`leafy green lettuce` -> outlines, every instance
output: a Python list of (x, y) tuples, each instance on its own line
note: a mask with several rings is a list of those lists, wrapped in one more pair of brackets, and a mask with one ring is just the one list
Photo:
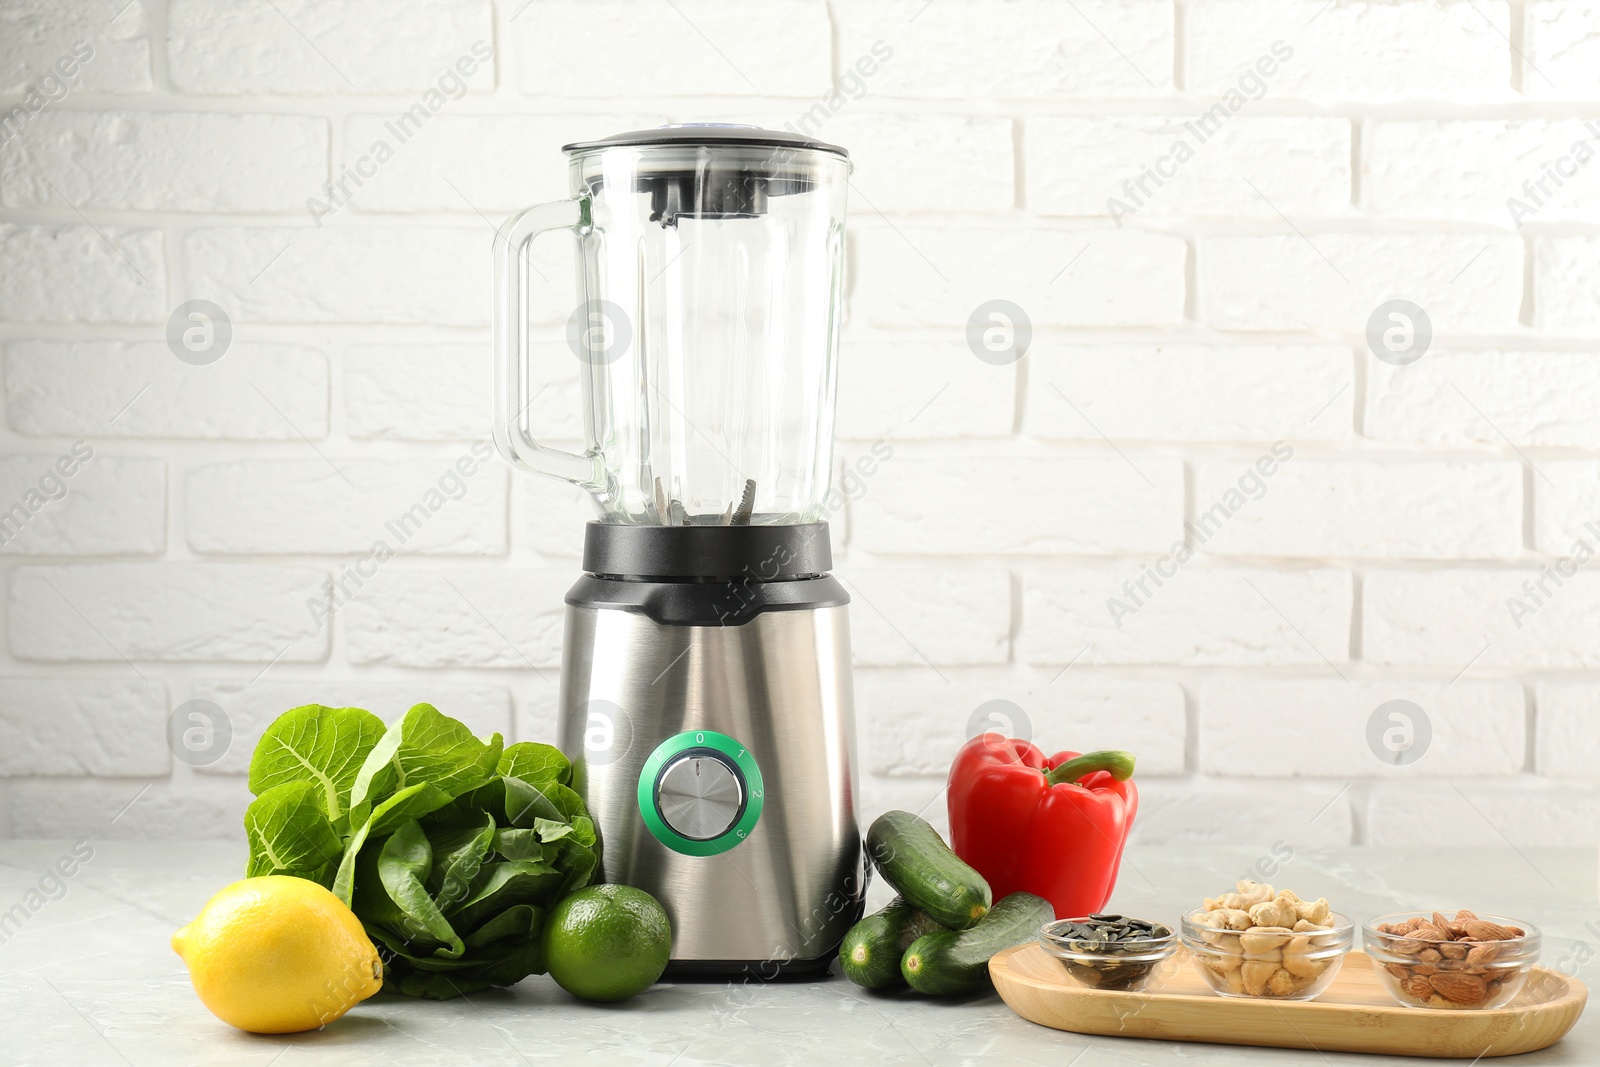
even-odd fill
[(521, 743), (506, 747), (498, 733), (485, 742), (428, 704), (418, 704), (392, 727), (365, 710), (308, 705), (285, 712), (262, 736), (251, 761), (249, 785), (256, 797), (244, 815), (250, 851), (246, 876), (291, 875), (322, 883), (351, 906), (385, 959), (385, 991), (443, 999), (497, 985), (510, 985), (545, 969), (539, 946), (543, 919), (558, 900), (588, 884), (600, 860), (595, 828), (579, 796), (570, 788), (571, 766), (562, 753), (547, 744)]

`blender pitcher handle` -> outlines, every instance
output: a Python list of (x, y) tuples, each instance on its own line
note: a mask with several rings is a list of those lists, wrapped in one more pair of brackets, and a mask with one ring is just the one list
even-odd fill
[(509, 219), (495, 235), (495, 285), (494, 332), (495, 387), (494, 440), (501, 454), (512, 464), (527, 471), (562, 478), (593, 491), (603, 486), (602, 466), (598, 457), (574, 454), (541, 444), (532, 437), (529, 426), (529, 408), (534, 398), (529, 391), (529, 362), (525, 310), (528, 290), (523, 269), (529, 244), (541, 233), (562, 229), (579, 230), (584, 221), (584, 204), (573, 198), (532, 207)]

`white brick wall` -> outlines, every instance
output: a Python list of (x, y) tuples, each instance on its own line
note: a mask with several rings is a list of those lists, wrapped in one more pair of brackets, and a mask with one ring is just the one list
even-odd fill
[[(1368, 144), (1370, 164), (1365, 175), (1368, 207), (1375, 213), (1400, 217), (1462, 219), (1503, 226), (1532, 218), (1593, 222), (1600, 218), (1600, 171), (1578, 167), (1583, 154), (1600, 150), (1600, 124), (1577, 120), (1413, 120), (1381, 121), (1371, 124)], [(1512, 196), (1518, 199), (1517, 215), (1507, 205)], [(1469, 158), (1474, 164), (1464, 171), (1459, 163)]]
[(1543, 331), (1583, 337), (1600, 336), (1600, 305), (1584, 294), (1593, 293), (1600, 282), (1600, 239), (1590, 236), (1546, 238), (1535, 242), (1533, 270), (1535, 291), (1538, 299), (1535, 321)]
[(187, 93), (244, 94), (256, 93), (324, 94), (419, 93), (435, 86), (440, 75), (452, 69), (462, 56), (472, 57), (472, 43), (493, 40), (493, 15), (489, 0), (353, 0), (335, 4), (304, 0), (286, 0), (280, 10), (242, 0), (170, 0), (167, 13), (168, 32), (167, 63), (172, 87)]
[(0, 321), (47, 323), (157, 323), (164, 317), (165, 262), (162, 234), (156, 230), (70, 225), (63, 226), (0, 224)]
[[(1112, 554), (1122, 551), (1160, 552), (1181, 536), (1183, 494), (1181, 465), (1168, 458), (1149, 458), (1134, 466), (1114, 456), (966, 457), (946, 448), (940, 456), (890, 459), (852, 510), (854, 536), (867, 551), (886, 554)], [(1052, 499), (1038, 507), (1015, 506), (1041, 490)]]
[(1278, 570), (1186, 565), (1158, 585), (1151, 564), (1128, 562), (1124, 566), (1033, 571), (1024, 578), (1025, 656), (1033, 664), (1070, 664), (1079, 658), (1088, 664), (1283, 665), (1314, 666), (1346, 662), (1352, 580), (1349, 572), (1333, 570)]
[(864, 666), (1004, 664), (1010, 659), (1011, 594), (1009, 573), (1000, 569), (854, 569), (845, 577), (856, 608), (851, 613), (852, 646), (856, 661)]
[(1184, 242), (1173, 235), (1126, 229), (1063, 229), (1035, 224), (1001, 229), (988, 226), (949, 226), (916, 222), (891, 227), (866, 223), (857, 232), (856, 273), (851, 301), (852, 312), (874, 325), (964, 327), (974, 308), (1002, 292), (1025, 311), (1036, 325), (1083, 326), (1174, 325), (1182, 320)]
[(172, 760), (166, 744), (165, 722), (169, 711), (166, 687), (159, 682), (52, 678), (10, 679), (0, 681), (0, 722), (4, 723), (8, 743), (0, 753), (0, 775), (93, 776), (160, 776), (168, 773)]
[[(1220, 776), (1243, 778), (1294, 776), (1347, 779), (1426, 776), (1471, 777), (1515, 774), (1525, 762), (1525, 713), (1523, 688), (1512, 681), (1460, 682), (1455, 684), (1357, 683), (1334, 680), (1267, 680), (1210, 682), (1201, 689), (1200, 732), (1203, 770)], [(1373, 759), (1366, 737), (1367, 720), (1375, 709), (1392, 700), (1410, 701), (1429, 716), (1433, 733), (1426, 758), (1410, 764), (1389, 764)]]
[[(826, 137), (850, 146), (857, 170), (856, 193), (863, 206), (885, 212), (1006, 212), (1015, 204), (1014, 120), (1001, 116), (930, 114), (900, 112), (879, 114), (845, 112), (828, 121)], [(779, 127), (794, 115), (773, 115), (767, 121)]]
[(443, 343), (432, 345), (354, 345), (344, 352), (343, 383), (347, 434), (357, 439), (392, 438), (403, 440), (467, 440), (483, 435), (483, 413), (492, 404), (492, 353), (484, 345)]
[(152, 210), (161, 209), (195, 212), (283, 212), (300, 210), (309, 191), (317, 190), (325, 173), (329, 139), (326, 121), (293, 116), (183, 113), (46, 111), (31, 122), (0, 165), (0, 201), (9, 207), (59, 207), (63, 199), (79, 208)]
[(573, 571), (507, 569), (503, 567), (470, 571), (418, 571), (389, 566), (357, 589), (343, 609), (352, 664), (391, 664), (413, 667), (495, 667), (531, 670), (559, 667), (565, 591), (572, 581)]
[(1267, 4), (1247, 0), (1196, 0), (1188, 6), (1186, 65), (1188, 87), (1197, 92), (1220, 94), (1238, 85), (1241, 73), (1251, 68), (1275, 41), (1284, 40), (1293, 51), (1268, 83), (1274, 97), (1334, 101), (1494, 100), (1510, 97), (1512, 53), (1508, 46), (1509, 4), (1504, 0), (1385, 0), (1375, 3), (1337, 3), (1325, 6), (1323, 0), (1288, 0)]
[(1543, 474), (1537, 476), (1534, 483), (1535, 505), (1534, 544), (1541, 553), (1557, 557), (1574, 553), (1577, 542), (1581, 539), (1593, 545), (1600, 541), (1600, 463), (1586, 460), (1553, 460), (1542, 466)]
[(42, 555), (154, 555), (165, 548), (165, 463), (158, 459), (94, 456), (83, 449), (58, 455), (9, 455), (0, 460), (0, 499), (17, 502), (26, 512), (13, 509), (0, 515), (0, 552)]
[(1518, 446), (1566, 446), (1592, 449), (1600, 447), (1600, 421), (1592, 417), (1600, 404), (1600, 366), (1587, 351), (1526, 352), (1441, 350), (1432, 358), (1402, 368), (1372, 360), (1368, 366), (1365, 435), (1380, 440), (1433, 445), (1490, 445), (1507, 441)]
[[(587, 505), (576, 491), (474, 457), (489, 423), (489, 249), (492, 228), (518, 207), (563, 195), (562, 142), (671, 121), (801, 122), (854, 153), (839, 406), (842, 507), (831, 514), (840, 574), (852, 591), (864, 808), (906, 806), (944, 824), (941, 770), (983, 709), (1001, 709), (1048, 750), (1123, 745), (1140, 754), (1139, 840), (1322, 844), (1600, 840), (1600, 430), (1600, 9), (1590, 0), (855, 0), (276, 0), (13, 0), (0, 32), (0, 565), (6, 577), (0, 696), (0, 835), (236, 836), (250, 745), (277, 712), (306, 701), (365, 704), (387, 718), (424, 699), (509, 739), (552, 735), (564, 592), (574, 576)], [(575, 364), (556, 331), (535, 342), (548, 385), (531, 410), (544, 437), (573, 446), (584, 432)], [(221, 706), (235, 737), (218, 762), (197, 767), (167, 751), (167, 716), (191, 699)], [(1025, 358), (1000, 367), (974, 357), (965, 332), (979, 305), (998, 298), (1022, 307), (1034, 334)], [(177, 360), (164, 339), (175, 308), (200, 298), (232, 317), (231, 346), (204, 367)], [(1430, 346), (1408, 366), (1374, 358), (1368, 319), (1390, 299), (1415, 301), (1430, 317)], [(574, 303), (567, 242), (540, 242), (533, 317), (558, 328)], [(1410, 763), (1379, 743), (1399, 707), (1428, 746)], [(403, 139), (390, 126), (404, 114), (427, 116)], [(415, 514), (402, 545), (385, 524)]]
[[(147, 33), (148, 5), (139, 0), (129, 5), (119, 0), (86, 0), (68, 5), (52, 0), (14, 0), (6, 9), (7, 33), (0, 40), (0, 92), (16, 95), (37, 84), (40, 77), (53, 73), (75, 87), (88, 91), (120, 93), (148, 92), (152, 87), (151, 56)], [(62, 59), (78, 60), (60, 66)]]
[(309, 662), (324, 659), (328, 646), (326, 627), (318, 625), (318, 608), (327, 602), (323, 570), (248, 564), (107, 564), (63, 566), (22, 566), (11, 569), (8, 609), (10, 649), (18, 659), (70, 662), (125, 662), (132, 671), (136, 661), (272, 663), (276, 661)]
[(1594, 752), (1600, 749), (1600, 688), (1591, 682), (1540, 682), (1535, 688), (1535, 699), (1539, 707), (1540, 721), (1536, 751), (1537, 764), (1541, 773), (1552, 776), (1585, 779), (1594, 777), (1588, 765)]
[(812, 96), (828, 91), (831, 76), (830, 28), (825, 0), (771, 0), (759, 9), (736, 0), (682, 0), (681, 5), (640, 4), (634, 0), (536, 0), (526, 11), (514, 6), (513, 44), (520, 91), (534, 97), (615, 96), (619, 97), (756, 95), (776, 97)]
[(1523, 847), (1557, 847), (1588, 840), (1600, 816), (1600, 792), (1541, 782), (1534, 787), (1511, 790), (1497, 784), (1437, 784), (1387, 787), (1374, 790), (1368, 802), (1366, 816), (1372, 843), (1393, 847), (1413, 846), (1420, 836), (1441, 846), (1468, 846), (1493, 839)]
[[(1401, 461), (1326, 461), (1299, 459), (1284, 463), (1268, 482), (1260, 479), (1262, 498), (1233, 515), (1204, 545), (1204, 552), (1235, 556), (1420, 558), (1475, 559), (1516, 558), (1522, 549), (1522, 470), (1515, 462), (1450, 463)], [(1195, 489), (1202, 504), (1218, 501), (1239, 483), (1241, 467), (1234, 461), (1211, 461), (1200, 465)]]
[[(329, 225), (322, 228), (228, 228), (191, 230), (185, 242), (187, 292), (208, 293), (238, 323), (379, 323), (481, 326), (488, 323), (488, 302), (482, 298), (488, 275), (489, 232), (464, 228)], [(461, 266), (476, 259), (485, 261), (477, 271)]]
[(1326, 232), (1309, 234), (1202, 237), (1198, 243), (1199, 301), (1203, 320), (1214, 327), (1233, 330), (1317, 330), (1361, 333), (1373, 309), (1393, 297), (1403, 296), (1427, 310), (1439, 333), (1504, 332), (1515, 330), (1522, 296), (1522, 245), (1509, 234), (1408, 232), (1369, 233)]
[(896, 96), (958, 100), (1005, 99), (1042, 101), (1153, 96), (1169, 91), (1173, 86), (1174, 16), (1173, 6), (1160, 0), (1084, 0), (1075, 14), (1048, 0), (971, 0), (963, 4), (927, 5), (924, 0), (850, 0), (841, 20), (839, 58), (846, 62), (866, 53), (878, 39), (893, 47), (894, 57), (883, 65), (881, 92)]
[(259, 460), (210, 465), (190, 471), (185, 487), (187, 543), (195, 552), (217, 554), (365, 554), (381, 543), (387, 552), (459, 555), (495, 555), (504, 554), (507, 472), (484, 443), (477, 446), (484, 459), (465, 449), (454, 461), (349, 459)]
[(1366, 658), (1380, 664), (1428, 665), (1462, 670), (1470, 666), (1600, 667), (1600, 573), (1579, 571), (1564, 578), (1555, 567), (1559, 560), (1550, 559), (1538, 569), (1434, 570), (1418, 573), (1383, 572), (1370, 575), (1364, 588), (1363, 641)]
[(209, 438), (256, 440), (324, 439), (328, 431), (328, 364), (320, 351), (299, 345), (235, 343), (222, 361), (199, 367), (175, 360), (165, 341), (17, 341), (10, 343), (6, 355), (6, 394), (9, 428), (32, 437), (96, 437)]
[(1533, 71), (1524, 75), (1525, 91), (1531, 96), (1582, 100), (1600, 89), (1600, 40), (1595, 36), (1600, 27), (1600, 6), (1590, 0), (1529, 0), (1526, 9), (1525, 52)]
[[(1027, 124), (1033, 165), (1028, 170), (1027, 202), (1034, 211), (1047, 215), (1085, 216), (1105, 213), (1111, 195), (1134, 207), (1148, 195), (1150, 215), (1209, 216), (1275, 216), (1274, 209), (1292, 213), (1324, 215), (1338, 213), (1349, 203), (1351, 126), (1348, 120), (1265, 117), (1243, 117), (1228, 124), (1202, 144), (1192, 163), (1186, 161), (1171, 179), (1156, 186), (1153, 180), (1142, 189), (1133, 184), (1182, 137), (1191, 136), (1188, 117), (1042, 117)], [(1260, 161), (1269, 155), (1275, 163), (1270, 169), (1260, 168)]]
[(886, 439), (896, 441), (932, 438), (997, 438), (1011, 436), (1016, 418), (1016, 366), (997, 367), (974, 359), (961, 334), (946, 332), (918, 340), (899, 339), (897, 335), (863, 331), (851, 334), (846, 342), (853, 357), (840, 367), (836, 432), (841, 439), (867, 441)]
[(1332, 345), (1305, 346), (1158, 344), (1111, 344), (1057, 347), (1044, 340), (1033, 351), (1027, 422), (1031, 437), (1092, 442), (1105, 438), (1180, 442), (1302, 440), (1343, 440), (1353, 435), (1352, 356), (1348, 349)]

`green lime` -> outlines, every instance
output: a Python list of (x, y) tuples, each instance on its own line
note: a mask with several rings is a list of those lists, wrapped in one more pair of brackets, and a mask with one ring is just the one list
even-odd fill
[(581, 999), (593, 1001), (619, 1001), (638, 994), (653, 984), (663, 972), (670, 957), (672, 934), (668, 917), (659, 902), (648, 893), (633, 887), (606, 884), (585, 888), (560, 901), (552, 911), (543, 930), (543, 949), (548, 970), (562, 988)]

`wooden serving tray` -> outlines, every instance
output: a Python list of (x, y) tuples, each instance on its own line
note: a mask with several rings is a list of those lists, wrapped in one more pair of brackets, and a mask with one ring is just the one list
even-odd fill
[(1573, 1027), (1585, 1005), (1588, 993), (1583, 983), (1546, 968), (1535, 966), (1522, 993), (1507, 1007), (1491, 1010), (1445, 1010), (1402, 1007), (1381, 984), (1369, 956), (1352, 950), (1332, 984), (1313, 1002), (1223, 997), (1213, 993), (1197, 972), (1187, 951), (1180, 949), (1141, 992), (1096, 990), (1080, 985), (1035, 942), (997, 953), (988, 964), (995, 985), (1007, 1005), (1024, 1019), (1052, 1028), (1086, 1034), (1180, 1041), (1443, 1058), (1473, 1059), (1514, 1055), (1551, 1046)]

